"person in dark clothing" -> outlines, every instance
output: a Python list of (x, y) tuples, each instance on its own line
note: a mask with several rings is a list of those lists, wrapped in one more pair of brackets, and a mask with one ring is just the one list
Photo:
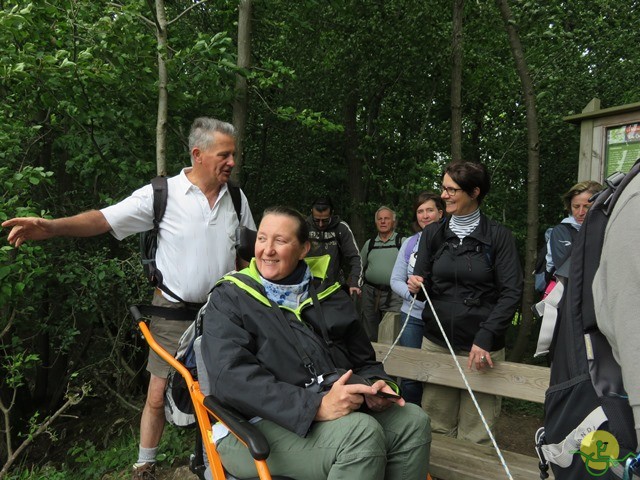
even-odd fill
[(583, 181), (572, 186), (561, 198), (568, 215), (560, 224), (553, 227), (549, 233), (547, 244), (546, 267), (547, 271), (556, 275), (567, 277), (570, 269), (570, 257), (573, 240), (580, 228), (592, 203), (589, 199), (603, 188), (600, 183), (593, 181)]
[[(362, 274), (363, 268), (359, 250), (353, 234), (348, 224), (341, 220), (339, 216), (334, 214), (333, 203), (329, 197), (320, 197), (313, 201), (311, 215), (306, 219), (308, 225), (311, 245), (309, 256), (313, 257), (328, 254), (331, 258), (326, 278), (331, 282), (338, 282), (348, 285), (350, 293), (360, 295), (363, 282)], [(347, 276), (345, 280), (345, 271)]]
[[(211, 293), (203, 318), (202, 357), (211, 394), (249, 418), (268, 440), (271, 452), (267, 461), (271, 474), (313, 480), (343, 478), (424, 480), (428, 469), (431, 436), (428, 415), (416, 405), (406, 404), (401, 397), (384, 397), (398, 392), (398, 388), (377, 360), (349, 296), (338, 283), (326, 284), (325, 277), (330, 257), (305, 258), (310, 246), (305, 218), (289, 207), (274, 207), (265, 211), (257, 235), (254, 258), (247, 269), (223, 277)], [(222, 462), (232, 475), (242, 478), (256, 475), (247, 449), (218, 425), (213, 433)]]
[[(480, 212), (480, 206), (490, 187), (490, 180), (484, 165), (468, 162), (460, 162), (447, 165), (442, 180), (442, 196), (448, 214), (452, 216), (443, 223), (433, 223), (425, 228), (421, 237), (413, 276), (407, 281), (411, 293), (421, 293), (421, 284), (425, 285), (448, 340), (457, 354), (468, 354), (468, 367), (480, 370), (493, 366), (495, 361), (504, 359), (505, 334), (520, 302), (522, 290), (522, 272), (514, 238), (509, 230)], [(481, 444), (488, 444), (490, 439), (468, 393), (459, 389), (426, 384), (423, 392), (422, 405), (432, 418), (433, 431)], [(424, 330), (423, 349), (432, 352), (449, 352), (445, 339), (431, 310), (428, 306), (423, 312)], [(501, 398), (492, 395), (475, 394), (489, 426), (493, 428), (500, 410)]]

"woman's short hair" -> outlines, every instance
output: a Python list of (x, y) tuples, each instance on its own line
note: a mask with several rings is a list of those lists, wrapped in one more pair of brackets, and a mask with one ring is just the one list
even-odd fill
[(451, 163), (445, 167), (444, 174), (448, 174), (452, 179), (455, 182), (469, 195), (473, 195), (475, 188), (479, 188), (480, 192), (476, 198), (479, 205), (481, 204), (485, 196), (489, 193), (491, 184), (489, 175), (484, 164), (473, 162), (465, 162), (461, 161)]
[(436, 193), (428, 191), (421, 191), (416, 197), (413, 204), (414, 220), (412, 224), (412, 228), (416, 233), (422, 230), (416, 219), (417, 213), (418, 208), (423, 204), (429, 201), (433, 201), (437, 209), (445, 213), (446, 209), (444, 202), (441, 197), (441, 196)]
[(598, 192), (603, 189), (603, 186), (599, 183), (595, 181), (587, 180), (578, 183), (572, 186), (568, 191), (561, 195), (561, 199), (567, 211), (571, 213), (571, 204), (573, 197), (581, 194), (585, 192), (589, 192), (592, 195)]
[(303, 244), (309, 240), (309, 227), (303, 215), (299, 212), (291, 207), (278, 205), (266, 208), (263, 213), (263, 218), (270, 214), (275, 215), (286, 216), (296, 221), (297, 225), (295, 234), (299, 242)]

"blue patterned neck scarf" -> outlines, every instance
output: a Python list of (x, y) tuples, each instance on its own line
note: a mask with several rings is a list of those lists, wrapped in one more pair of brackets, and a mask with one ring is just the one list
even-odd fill
[(288, 285), (274, 283), (267, 280), (261, 276), (261, 282), (265, 289), (266, 295), (270, 300), (281, 306), (296, 310), (302, 302), (308, 298), (309, 285), (312, 277), (309, 267), (305, 265), (306, 268), (302, 282), (296, 284)]

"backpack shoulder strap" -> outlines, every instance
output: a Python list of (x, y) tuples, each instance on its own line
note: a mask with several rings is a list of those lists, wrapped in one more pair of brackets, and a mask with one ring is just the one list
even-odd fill
[(427, 251), (429, 252), (429, 267), (427, 273), (430, 276), (434, 261), (441, 255), (443, 250), (445, 246), (445, 229), (448, 222), (443, 222), (438, 225), (438, 227), (432, 236), (428, 240), (428, 247)]
[(394, 248), (398, 251), (400, 250), (404, 237), (403, 237), (396, 233), (395, 241), (393, 246), (387, 246), (375, 247), (375, 241), (378, 235), (379, 234), (374, 234), (369, 240), (367, 251), (367, 259), (372, 250), (377, 249), (381, 249)]
[(151, 180), (151, 184), (153, 191), (153, 203), (154, 217), (153, 221), (154, 225), (154, 230), (157, 232), (160, 223), (165, 213), (168, 196), (168, 184), (167, 177), (163, 176), (157, 176)]
[(238, 219), (239, 225), (241, 222), (241, 206), (242, 202), (241, 196), (240, 187), (229, 183), (227, 185), (234, 207)]
[(168, 181), (166, 176), (157, 176), (151, 180), (151, 184), (153, 191), (153, 206), (154, 214), (153, 223), (154, 227), (147, 234), (152, 237), (151, 240), (154, 246), (153, 251), (154, 257), (149, 265), (152, 284), (175, 299), (186, 304), (184, 300), (164, 285), (162, 272), (156, 267), (155, 258), (159, 225), (165, 213), (168, 199)]
[(415, 235), (408, 238), (406, 248), (404, 254), (405, 261), (408, 263), (411, 255), (415, 246), (418, 241), (418, 235)]
[(500, 225), (496, 220), (489, 219), (489, 224), (491, 240), (491, 244), (489, 245), (483, 244), (484, 253), (488, 266), (493, 270), (495, 258), (494, 253), (494, 245), (497, 239), (497, 230)]
[(375, 241), (377, 237), (377, 234), (374, 234), (369, 240), (367, 252), (367, 260), (369, 256), (369, 255), (371, 252), (375, 247)]

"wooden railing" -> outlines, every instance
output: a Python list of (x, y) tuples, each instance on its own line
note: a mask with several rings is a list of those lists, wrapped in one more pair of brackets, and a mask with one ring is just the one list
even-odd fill
[[(430, 473), (432, 477), (447, 480), (492, 480), (508, 478), (496, 452), (493, 447), (481, 446), (460, 440), (434, 434), (431, 449)], [(481, 392), (540, 403), (544, 403), (544, 395), (549, 383), (549, 368), (509, 362), (496, 362), (494, 368), (481, 373), (467, 370), (467, 357), (457, 357), (473, 392)], [(466, 389), (461, 376), (451, 356), (447, 354), (430, 353), (417, 349), (396, 346), (385, 362), (385, 369), (390, 375), (458, 388)], [(503, 455), (514, 480), (532, 480), (539, 479), (538, 459), (535, 455), (532, 438), (531, 456), (502, 450)], [(389, 350), (389, 343), (373, 343), (378, 360), (383, 360)], [(390, 343), (397, 328), (386, 334), (381, 327), (379, 341)], [(551, 471), (549, 478), (553, 478)]]

